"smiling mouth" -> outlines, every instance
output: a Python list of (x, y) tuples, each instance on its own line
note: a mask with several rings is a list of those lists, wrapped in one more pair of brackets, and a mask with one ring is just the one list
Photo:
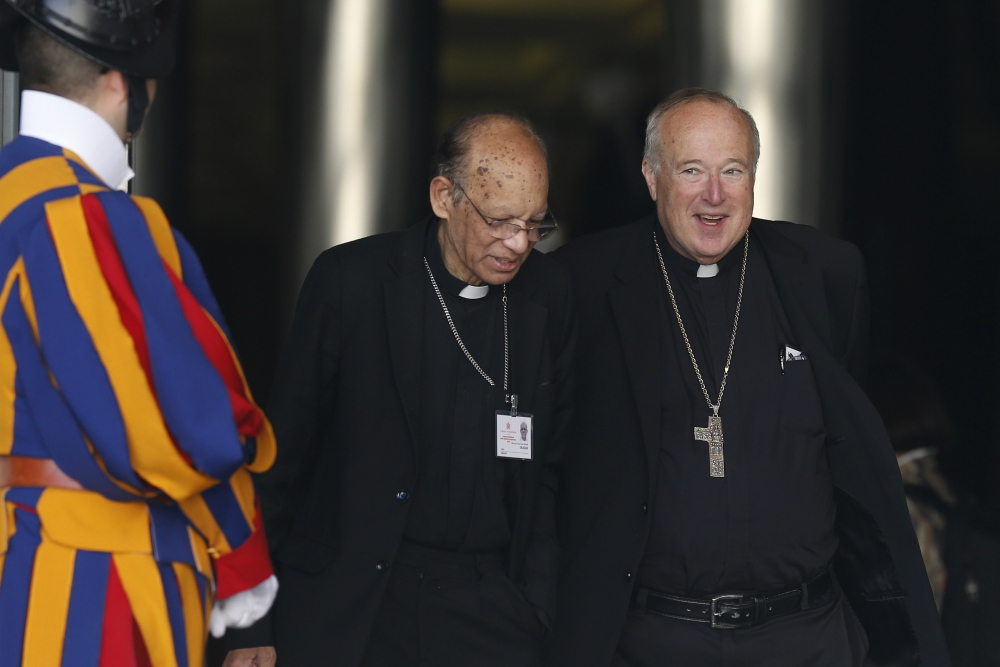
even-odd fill
[(695, 216), (703, 223), (710, 226), (714, 226), (721, 222), (726, 216), (722, 215), (709, 215), (699, 214)]

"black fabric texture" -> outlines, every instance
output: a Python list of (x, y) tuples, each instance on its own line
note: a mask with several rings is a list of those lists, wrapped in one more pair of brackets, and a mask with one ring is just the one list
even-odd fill
[[(835, 514), (820, 403), (808, 360), (779, 362), (784, 346), (796, 347), (757, 239), (752, 236), (740, 317), (732, 363), (720, 412), (724, 437), (725, 477), (709, 477), (708, 444), (694, 439), (693, 427), (706, 425), (711, 414), (687, 351), (665, 284), (661, 283), (659, 316), (664, 334), (661, 446), (658, 458), (658, 483), (653, 502), (650, 533), (638, 577), (640, 585), (677, 595), (699, 598), (724, 593), (764, 593), (787, 590), (813, 578), (827, 566), (836, 551)], [(738, 296), (743, 253), (742, 242), (720, 262), (718, 276), (696, 278), (697, 264), (675, 252), (658, 226), (659, 243), (683, 321), (709, 395), (714, 403), (725, 368)]]
[(883, 540), (873, 542), (870, 536), (878, 530), (873, 517), (858, 501), (838, 487), (834, 492), (838, 510), (837, 524), (842, 543), (834, 565), (841, 574), (840, 583), (851, 596), (853, 608), (865, 627), (871, 646), (868, 658), (869, 664), (881, 666), (919, 664), (919, 646), (911, 625), (905, 621), (905, 592), (901, 587), (887, 546)]
[(470, 363), (456, 341), (429, 278), (424, 291), (424, 344), (419, 436), (417, 447), (420, 463), (404, 538), (430, 548), (459, 551), (483, 551), (507, 548), (510, 538), (503, 488), (505, 479), (504, 463), (495, 456), (493, 414), (504, 407), (503, 382), (503, 355), (502, 288), (492, 288), (483, 299), (465, 299), (458, 294), (467, 285), (450, 274), (443, 264), (435, 225), (429, 225), (425, 245), (426, 257), (456, 328), (471, 355), (496, 384), (492, 387)]
[(429, 551), (404, 547), (393, 565), (386, 591), (372, 627), (361, 666), (366, 667), (450, 667), (464, 665), (487, 667), (531, 667), (539, 665), (543, 626), (523, 594), (506, 576), (501, 555), (493, 553), (434, 554)]

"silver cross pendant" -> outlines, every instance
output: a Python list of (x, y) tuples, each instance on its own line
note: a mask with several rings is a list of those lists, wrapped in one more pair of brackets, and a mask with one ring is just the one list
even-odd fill
[(694, 427), (694, 436), (696, 441), (702, 441), (707, 442), (709, 446), (710, 464), (710, 477), (725, 477), (723, 442), (723, 433), (721, 421), (721, 417), (715, 416), (709, 416), (708, 426), (704, 428), (700, 427)]

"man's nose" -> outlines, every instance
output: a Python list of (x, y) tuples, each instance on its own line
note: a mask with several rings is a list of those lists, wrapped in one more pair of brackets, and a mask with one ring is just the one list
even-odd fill
[(522, 231), (503, 241), (504, 245), (509, 249), (519, 255), (527, 251), (529, 247), (529, 242), (526, 231)]
[(721, 179), (717, 173), (709, 176), (707, 187), (704, 196), (707, 202), (712, 205), (719, 205), (724, 201), (725, 197), (721, 182)]

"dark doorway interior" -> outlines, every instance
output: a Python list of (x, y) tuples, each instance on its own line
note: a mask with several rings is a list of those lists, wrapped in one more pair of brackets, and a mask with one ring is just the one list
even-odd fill
[(1000, 264), (988, 254), (997, 248), (1000, 232), (993, 213), (1000, 208), (1000, 188), (996, 186), (995, 164), (1000, 148), (1000, 4), (976, 0), (926, 0), (904, 11), (879, 3), (851, 2), (848, 19), (843, 210), (843, 235), (862, 249), (869, 267), (872, 296), (872, 359), (904, 359), (921, 367), (937, 384), (956, 423), (959, 441), (946, 466), (961, 487), (981, 497), (995, 492), (1000, 398), (997, 374), (1000, 369)]
[(664, 38), (667, 21), (667, 4), (660, 0), (591, 0), (572, 2), (553, 0), (449, 0), (442, 4), (442, 29), (438, 131), (466, 113), (482, 110), (510, 110), (531, 118), (549, 145), (553, 178), (550, 193), (551, 208), (565, 229), (560, 241), (629, 221), (653, 211), (640, 171), (645, 115), (663, 94), (669, 66)]

